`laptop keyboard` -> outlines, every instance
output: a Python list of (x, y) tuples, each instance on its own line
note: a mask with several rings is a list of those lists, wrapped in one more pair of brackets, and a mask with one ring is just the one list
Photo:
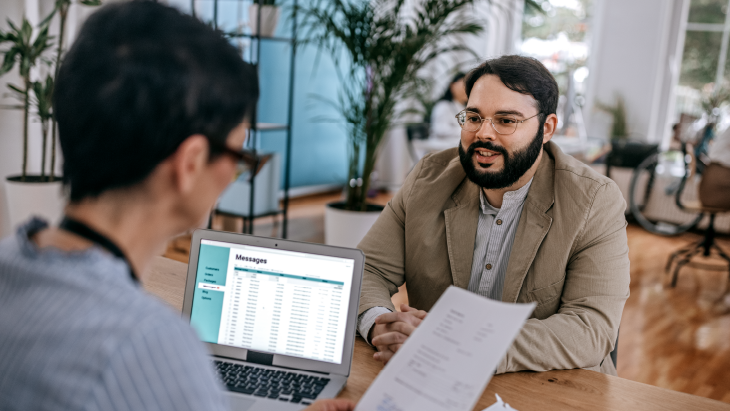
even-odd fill
[(315, 400), (330, 380), (330, 379), (280, 370), (267, 369), (215, 360), (214, 364), (223, 382), (229, 391), (295, 403), (308, 404)]

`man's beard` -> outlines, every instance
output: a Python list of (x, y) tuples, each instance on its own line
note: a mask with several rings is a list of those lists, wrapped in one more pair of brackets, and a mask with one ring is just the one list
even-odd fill
[[(509, 187), (516, 183), (534, 164), (542, 150), (543, 128), (540, 127), (535, 137), (527, 147), (510, 155), (504, 147), (495, 145), (488, 141), (475, 141), (465, 153), (461, 143), (458, 146), (460, 161), (467, 176), (472, 182), (486, 189), (500, 189)], [(502, 170), (493, 172), (486, 170), (482, 171), (478, 170), (474, 163), (474, 153), (477, 148), (487, 149), (501, 154), (502, 156), (504, 165)], [(489, 168), (493, 164), (479, 164), (485, 168)]]

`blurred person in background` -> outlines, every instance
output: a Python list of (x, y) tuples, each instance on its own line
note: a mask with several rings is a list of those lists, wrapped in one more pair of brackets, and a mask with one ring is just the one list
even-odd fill
[[(220, 34), (194, 18), (152, 1), (109, 4), (88, 19), (60, 68), (54, 93), (54, 111), (57, 117), (64, 160), (63, 179), (70, 196), (63, 221), (56, 228), (37, 218), (28, 222), (0, 243), (0, 410), (227, 410), (228, 402), (205, 347), (179, 313), (145, 292), (140, 285), (156, 255), (160, 255), (171, 238), (203, 223), (219, 195), (232, 180), (245, 153), (241, 150), (247, 133), (246, 116), (250, 116), (259, 94), (256, 72)], [(312, 404), (308, 410), (331, 411), (352, 410), (351, 401), (327, 400)]]
[(458, 145), (460, 141), (461, 129), (458, 124), (454, 121), (454, 116), (465, 108), (467, 97), (464, 80), (465, 73), (458, 73), (453, 78), (448, 87), (442, 96), (433, 107), (431, 118), (431, 128), (430, 139), (452, 143), (447, 146), (454, 147)]

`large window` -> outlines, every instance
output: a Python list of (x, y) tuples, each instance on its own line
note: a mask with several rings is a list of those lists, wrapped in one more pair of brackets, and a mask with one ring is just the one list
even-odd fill
[(593, 0), (535, 0), (526, 2), (523, 20), (521, 53), (539, 59), (557, 78), (563, 95), (567, 86), (567, 74), (572, 74), (575, 81), (578, 94), (582, 94), (585, 81), (588, 75), (586, 64), (589, 52), (589, 39), (590, 13), (592, 6)]
[(720, 88), (727, 88), (728, 62), (728, 46), (730, 34), (730, 20), (728, 16), (729, 0), (691, 0), (682, 59), (679, 83), (676, 92), (676, 115), (678, 119), (680, 114), (687, 114), (701, 118), (705, 113), (702, 107), (702, 99)]
[(571, 122), (579, 127), (564, 127), (563, 121), (582, 104), (582, 100), (589, 73), (587, 62), (589, 56), (590, 26), (593, 0), (527, 0), (525, 4), (525, 11), (523, 16), (521, 54), (538, 58), (552, 73), (558, 82), (561, 96), (559, 106), (560, 134), (571, 135), (586, 135), (581, 118), (578, 125), (575, 118)]

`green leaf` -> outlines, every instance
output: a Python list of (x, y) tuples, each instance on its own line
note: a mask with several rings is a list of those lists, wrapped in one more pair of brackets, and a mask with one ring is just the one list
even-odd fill
[(45, 82), (36, 81), (32, 83), (33, 96), (31, 100), (31, 103), (35, 111), (38, 118), (41, 122), (49, 121), (52, 117), (52, 100), (54, 81), (52, 75), (47, 75)]
[(524, 8), (526, 12), (533, 12), (531, 13), (546, 15), (545, 11), (542, 7), (540, 3), (539, 3), (535, 0), (525, 0), (525, 6)]
[(98, 6), (102, 4), (103, 3), (99, 0), (81, 0), (80, 3), (86, 6)]
[(12, 90), (20, 94), (24, 94), (23, 95), (27, 92), (26, 91), (15, 85), (8, 83), (7, 86)]
[(30, 37), (31, 39), (33, 29), (32, 26), (28, 20), (24, 18), (22, 22), (22, 27), (20, 32), (23, 39), (26, 40), (26, 44), (30, 42)]
[(17, 33), (21, 32), (20, 31), (8, 17), (6, 20), (8, 24), (11, 28), (11, 30)]
[(52, 43), (49, 42), (53, 37), (48, 35), (48, 26), (44, 26), (39, 33), (35, 41), (32, 46), (32, 50), (31, 54), (34, 61), (41, 56), (45, 51), (52, 47)]
[(48, 26), (51, 21), (57, 12), (58, 11), (58, 7), (54, 7), (54, 8), (49, 15), (42, 20), (39, 25), (42, 26)]
[(4, 57), (2, 66), (0, 66), (0, 76), (8, 72), (12, 69), (15, 64), (16, 57), (18, 53), (18, 49), (14, 47), (7, 51)]

